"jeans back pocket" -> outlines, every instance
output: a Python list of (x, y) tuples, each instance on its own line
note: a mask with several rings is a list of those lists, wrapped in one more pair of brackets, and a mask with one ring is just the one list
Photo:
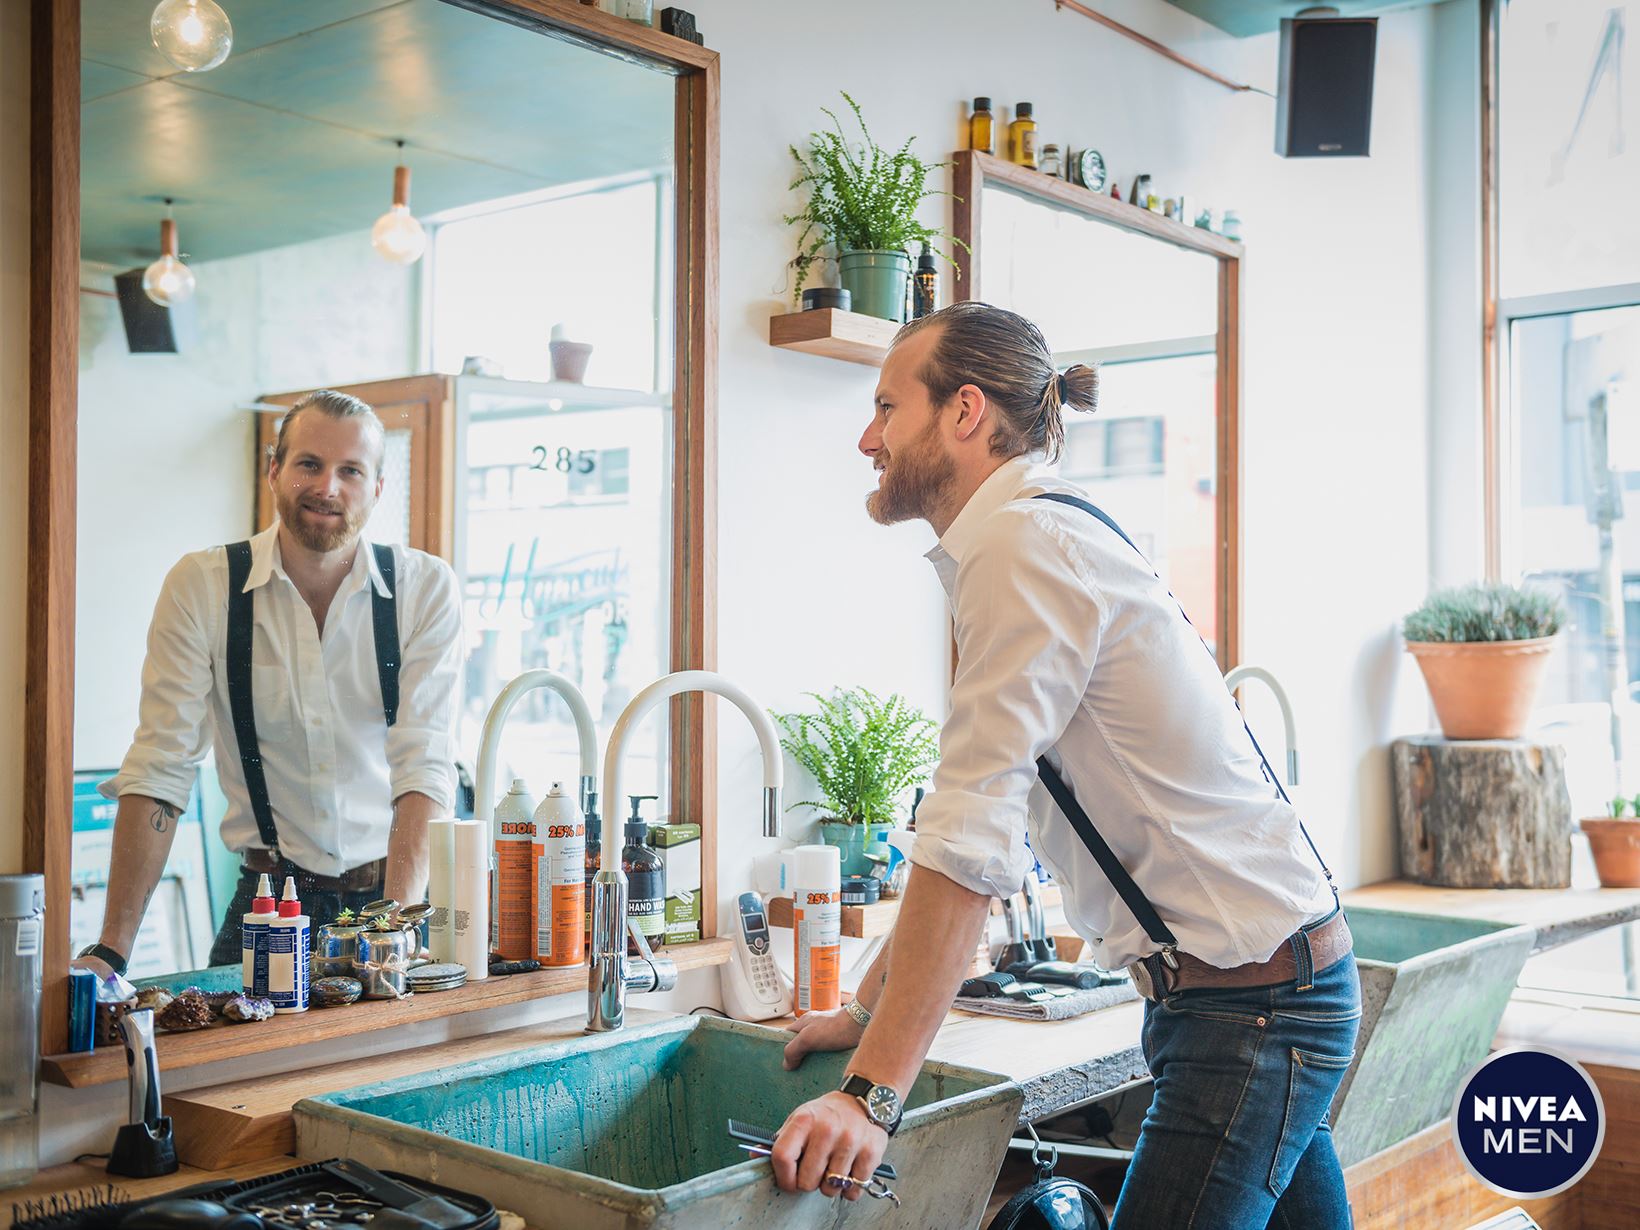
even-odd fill
[(1269, 1189), (1278, 1197), (1284, 1192), (1303, 1154), (1326, 1114), (1346, 1071), (1353, 1060), (1353, 1055), (1337, 1056), (1291, 1048), (1288, 1094), (1281, 1133), (1272, 1162), (1268, 1180)]

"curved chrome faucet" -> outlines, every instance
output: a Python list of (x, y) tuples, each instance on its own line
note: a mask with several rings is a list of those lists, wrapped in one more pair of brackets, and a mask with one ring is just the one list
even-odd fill
[(1299, 783), (1299, 762), (1296, 741), (1296, 726), (1292, 707), (1285, 690), (1268, 669), (1254, 665), (1243, 665), (1234, 668), (1224, 676), (1225, 686), (1233, 693), (1240, 687), (1243, 681), (1251, 679), (1263, 682), (1273, 694), (1282, 713), (1287, 754), (1287, 784), (1295, 786)]
[[(643, 936), (634, 929), (641, 955), (629, 959), (626, 953), (627, 880), (616, 855), (611, 867), (612, 840), (601, 846), (599, 870), (594, 877), (592, 891), (592, 946), (588, 988), (587, 1032), (608, 1032), (623, 1027), (626, 990), (667, 990), (676, 983), (676, 963), (651, 953)], [(657, 704), (683, 692), (710, 692), (730, 700), (747, 716), (758, 736), (764, 765), (763, 826), (764, 836), (780, 836), (780, 791), (784, 775), (778, 734), (767, 712), (740, 688), (716, 672), (684, 671), (667, 675), (645, 688), (627, 706), (613, 728), (605, 754), (604, 783), (606, 797), (618, 801), (620, 764), (629, 734)], [(703, 908), (716, 909), (716, 902), (705, 902)]]
[[(536, 669), (521, 673), (504, 686), (492, 704), (483, 725), (475, 784), (475, 817), (487, 825), (493, 825), (495, 804), (495, 765), (501, 733), (512, 708), (528, 692), (543, 688), (553, 691), (563, 698), (576, 724), (580, 763), (579, 797), (582, 814), (586, 816), (596, 809), (597, 734), (591, 711), (582, 693), (568, 678), (550, 670)], [(492, 869), (490, 916), (490, 942), (492, 949), (499, 943), (499, 911), (495, 900), (496, 880)]]

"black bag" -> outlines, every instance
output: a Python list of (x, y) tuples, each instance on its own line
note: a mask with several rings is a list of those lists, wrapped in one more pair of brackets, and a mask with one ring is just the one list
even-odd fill
[(1109, 1223), (1099, 1199), (1088, 1187), (1073, 1179), (1054, 1176), (1053, 1169), (1057, 1162), (1057, 1149), (1051, 1144), (1039, 1145), (1031, 1154), (1038, 1167), (1034, 1181), (1008, 1201), (991, 1221), (988, 1230), (1109, 1230)]

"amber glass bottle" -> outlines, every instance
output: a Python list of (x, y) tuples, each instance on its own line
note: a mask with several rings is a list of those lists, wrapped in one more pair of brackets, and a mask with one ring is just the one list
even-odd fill
[(995, 154), (995, 128), (990, 97), (975, 97), (974, 104), (969, 126), (970, 149), (990, 154)]
[(1035, 169), (1037, 165), (1037, 126), (1033, 116), (1033, 105), (1027, 101), (1016, 104), (1015, 117), (1008, 130), (1009, 160), (1017, 164)]

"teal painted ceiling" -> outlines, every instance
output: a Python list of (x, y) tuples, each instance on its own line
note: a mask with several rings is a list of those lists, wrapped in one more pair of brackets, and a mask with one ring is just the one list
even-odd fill
[[(1168, 0), (1174, 5), (1237, 37), (1245, 37), (1277, 31), (1281, 18), (1292, 17), (1307, 7), (1318, 7), (1319, 3), (1306, 3), (1302, 0)], [(1339, 16), (1370, 16), (1429, 6), (1442, 0), (1326, 0), (1329, 5), (1339, 11)]]
[(183, 74), (162, 58), (149, 41), (147, 0), (82, 0), (82, 254), (86, 259), (127, 266), (145, 263), (156, 255), (163, 197), (174, 197), (182, 251), (197, 263), (365, 229), (390, 205), (396, 139), (407, 142), (402, 158), (412, 168), (412, 211), (422, 217), (488, 200), (671, 165), (673, 78), (630, 63), (433, 0), (220, 0), (234, 25), (234, 48), (226, 63), (204, 74)]

